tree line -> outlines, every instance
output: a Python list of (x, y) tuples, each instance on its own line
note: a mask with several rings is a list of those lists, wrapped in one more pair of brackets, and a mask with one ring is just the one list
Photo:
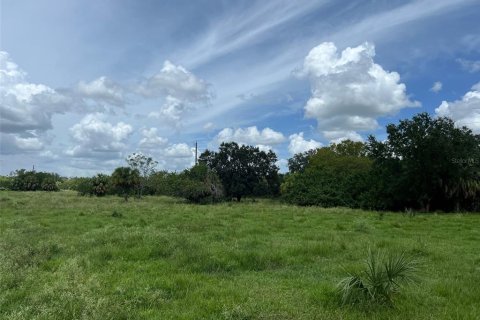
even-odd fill
[(23, 170), (18, 170), (9, 177), (0, 179), (0, 185), (13, 190), (36, 190), (55, 191), (59, 189), (76, 190), (80, 195), (99, 196), (117, 194), (127, 200), (132, 196), (139, 198), (145, 195), (162, 195), (182, 197), (193, 203), (210, 203), (225, 200), (240, 200), (245, 197), (279, 197), (289, 203), (300, 205), (315, 205), (327, 207), (340, 206), (378, 210), (467, 211), (480, 211), (480, 137), (465, 127), (456, 127), (452, 120), (444, 117), (432, 118), (425, 112), (411, 118), (386, 126), (387, 138), (381, 142), (371, 135), (366, 142), (345, 141), (294, 155), (288, 162), (288, 173), (281, 174), (277, 165), (277, 157), (273, 151), (264, 152), (253, 146), (239, 145), (234, 142), (222, 143), (217, 151), (207, 150), (200, 155), (198, 164), (181, 172), (156, 171), (157, 161), (140, 153), (134, 153), (126, 159), (128, 166), (116, 168), (111, 175), (100, 174), (89, 178), (63, 178), (55, 174)]
[(386, 127), (387, 137), (384, 141), (379, 141), (371, 135), (365, 143), (348, 141), (296, 155), (289, 162), (289, 172), (282, 186), (282, 195), (289, 202), (301, 205), (342, 206), (380, 210), (386, 210), (457, 211), (480, 211), (480, 136), (473, 134), (471, 130), (465, 127), (458, 128), (450, 118), (432, 118), (426, 113), (421, 113), (410, 119), (401, 120), (397, 125), (391, 124)]

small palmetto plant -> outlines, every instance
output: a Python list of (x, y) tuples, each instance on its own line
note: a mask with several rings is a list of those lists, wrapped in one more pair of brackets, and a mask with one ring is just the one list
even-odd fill
[(339, 290), (342, 296), (342, 305), (353, 304), (364, 304), (373, 303), (391, 306), (393, 305), (392, 298), (400, 289), (405, 284), (417, 281), (418, 265), (417, 261), (404, 253), (391, 254), (387, 256), (380, 252), (374, 253), (370, 249), (366, 261), (366, 269), (361, 272), (350, 272), (348, 277), (341, 280), (338, 285)]

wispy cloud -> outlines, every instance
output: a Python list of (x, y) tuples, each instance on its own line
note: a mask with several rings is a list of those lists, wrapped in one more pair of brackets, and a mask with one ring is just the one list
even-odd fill
[(180, 55), (180, 61), (193, 68), (234, 51), (239, 50), (247, 46), (251, 46), (275, 34), (275, 29), (316, 10), (324, 4), (330, 2), (329, 0), (319, 0), (313, 1), (303, 0), (293, 1), (282, 0), (278, 1), (259, 1), (240, 12), (236, 10), (232, 10), (223, 17), (212, 22), (209, 29), (190, 47), (184, 50), (184, 53)]
[(472, 60), (462, 59), (460, 58), (456, 60), (462, 67), (465, 70), (471, 73), (479, 72), (480, 70), (480, 60)]

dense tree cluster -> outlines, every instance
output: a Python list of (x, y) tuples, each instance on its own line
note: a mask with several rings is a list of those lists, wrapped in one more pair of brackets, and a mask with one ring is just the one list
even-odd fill
[(448, 118), (432, 118), (425, 112), (410, 119), (400, 121), (398, 125), (387, 125), (388, 138), (384, 141), (377, 141), (372, 135), (366, 143), (347, 141), (317, 150), (308, 154), (295, 155), (289, 162), (290, 172), (281, 188), (286, 201), (301, 205), (344, 206), (386, 210), (399, 210), (412, 209), (425, 211), (438, 210), (447, 211), (480, 210), (480, 137), (464, 127), (459, 128)]
[(367, 144), (369, 155), (373, 159), (372, 186), (376, 201), (373, 205), (375, 208), (400, 210), (406, 207), (418, 209), (425, 211), (436, 210), (478, 210), (480, 197), (480, 135), (475, 135), (467, 127), (458, 128), (451, 119), (442, 117), (433, 119), (426, 113), (422, 113), (409, 120), (403, 120), (397, 125), (387, 125), (388, 140), (382, 142), (377, 141), (374, 137), (370, 137)]
[(199, 162), (204, 164), (218, 175), (224, 187), (226, 196), (232, 198), (236, 198), (239, 202), (242, 197), (250, 195), (264, 196), (269, 195), (276, 195), (279, 191), (280, 182), (278, 174), (278, 168), (276, 165), (277, 157), (273, 151), (263, 152), (257, 147), (243, 145), (239, 146), (236, 142), (221, 143), (218, 153), (207, 150), (200, 156)]
[(38, 172), (34, 170), (28, 171), (24, 169), (20, 169), (11, 174), (8, 180), (6, 178), (4, 183), (6, 188), (7, 187), (12, 190), (19, 191), (59, 191), (58, 184), (61, 179), (59, 175), (55, 173), (42, 172)]

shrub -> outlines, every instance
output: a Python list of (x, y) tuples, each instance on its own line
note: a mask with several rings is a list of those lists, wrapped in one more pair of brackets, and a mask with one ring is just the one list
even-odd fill
[(12, 177), (4, 176), (0, 176), (0, 190), (11, 190), (12, 188), (12, 184), (13, 180)]
[(147, 182), (146, 189), (151, 191), (150, 192), (156, 195), (175, 196), (176, 194), (175, 190), (177, 190), (177, 186), (179, 182), (180, 178), (179, 174), (174, 172), (170, 173), (166, 171), (160, 171), (155, 173), (150, 176)]
[(193, 203), (210, 203), (218, 201), (223, 198), (223, 188), (218, 176), (204, 164), (200, 164), (186, 170), (179, 175), (178, 175), (175, 187), (175, 195), (182, 197)]
[(318, 149), (316, 153), (310, 156), (309, 163), (302, 172), (295, 172), (288, 175), (281, 186), (282, 196), (288, 202), (299, 205), (318, 205), (326, 207), (342, 206), (355, 207), (361, 207), (365, 206), (366, 195), (369, 188), (369, 179), (371, 167), (371, 161), (366, 157), (362, 155), (343, 154), (330, 147)]
[(107, 193), (109, 189), (110, 180), (109, 176), (108, 176), (104, 174), (98, 174), (91, 179), (92, 194), (98, 196), (105, 196)]
[(92, 179), (90, 178), (75, 178), (76, 183), (73, 187), (78, 193), (79, 195), (84, 196), (92, 196), (93, 194), (93, 186)]
[(41, 190), (46, 191), (58, 191), (58, 187), (55, 180), (53, 178), (49, 177), (43, 180), (41, 184)]
[(350, 272), (348, 277), (342, 279), (338, 285), (339, 290), (342, 296), (342, 305), (355, 304), (377, 304), (391, 306), (393, 305), (393, 297), (400, 290), (403, 285), (417, 280), (416, 273), (418, 272), (417, 261), (403, 253), (386, 256), (380, 252), (376, 253), (369, 251), (368, 257), (365, 262), (366, 264), (366, 269), (360, 272)]
[(211, 202), (209, 200), (211, 195), (211, 191), (206, 184), (200, 181), (196, 181), (192, 179), (186, 178), (182, 179), (181, 187), (178, 191), (177, 195), (186, 199), (191, 202), (196, 203), (204, 203)]

